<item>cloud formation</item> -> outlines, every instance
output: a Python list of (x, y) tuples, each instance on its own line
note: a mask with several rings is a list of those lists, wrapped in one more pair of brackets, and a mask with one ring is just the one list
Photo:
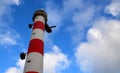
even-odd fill
[(119, 36), (120, 38), (120, 21), (112, 19), (101, 18), (95, 22), (92, 28), (90, 28), (87, 34), (87, 39), (88, 41), (79, 45), (77, 48), (76, 46), (77, 50), (75, 54), (76, 58), (80, 68), (83, 72), (84, 73), (89, 73), (87, 72), (94, 73), (119, 73), (120, 71), (120, 56), (119, 58), (120, 52), (119, 54), (120, 50), (120, 44), (119, 46), (120, 41)]
[[(91, 24), (88, 24), (93, 17), (95, 12), (95, 6), (89, 2), (87, 3), (83, 1), (85, 0), (63, 0), (61, 5), (57, 4), (56, 5), (54, 1), (48, 1), (46, 4), (46, 10), (48, 14), (48, 20), (49, 18), (48, 23), (51, 24), (56, 25), (58, 29), (59, 28), (64, 26), (66, 26), (62, 24), (66, 24), (66, 23), (71, 26), (65, 28), (64, 30), (67, 30), (68, 33), (71, 33), (69, 34), (73, 36), (71, 38), (74, 43), (76, 43), (80, 42), (81, 38), (82, 40), (84, 35), (86, 35), (82, 32), (86, 31), (83, 29), (87, 27)], [(71, 23), (67, 23), (69, 22), (71, 22)], [(79, 33), (80, 32), (82, 33)]]
[(0, 39), (1, 37), (0, 41), (0, 45), (17, 45), (17, 42), (20, 38), (20, 36), (15, 30), (10, 27), (11, 21), (12, 20), (11, 11), (12, 10), (10, 6), (13, 5), (19, 5), (20, 4), (20, 0), (1, 0), (0, 5)]
[(119, 16), (120, 14), (120, 0), (114, 0), (110, 3), (112, 4), (109, 4), (109, 5), (105, 7), (105, 12), (113, 15), (114, 16)]
[[(11, 29), (6, 30), (2, 29), (4, 30), (1, 29), (0, 36), (1, 40), (0, 38), (0, 45), (17, 45), (18, 40), (20, 39), (20, 35), (16, 32), (11, 30)], [(6, 29), (6, 28), (5, 27), (5, 29)], [(11, 31), (8, 31), (9, 30)]]
[(63, 70), (67, 68), (68, 66), (69, 68), (69, 63), (70, 63), (66, 55), (60, 51), (60, 50), (57, 46), (53, 46), (52, 51), (52, 52), (45, 53), (44, 56), (44, 73), (61, 73), (61, 70)]
[(18, 59), (20, 60), (16, 63), (16, 67), (12, 67), (8, 68), (8, 70), (4, 73), (23, 73), (24, 63), (25, 65), (25, 60), (22, 60)]
[[(53, 46), (52, 51), (44, 54), (44, 73), (61, 73), (61, 71), (67, 68), (67, 66), (68, 68), (70, 63), (66, 55), (60, 51), (60, 50), (57, 46)], [(16, 65), (17, 66), (8, 68), (6, 72), (4, 73), (23, 73), (24, 63), (25, 65), (25, 60), (19, 60), (16, 64)]]
[(9, 5), (14, 5), (12, 4), (19, 5), (20, 4), (20, 0), (2, 0), (3, 2)]
[(47, 1), (46, 3), (46, 7), (45, 8), (47, 12), (48, 16), (48, 21), (49, 25), (57, 25), (59, 27), (61, 25), (62, 19), (62, 15), (61, 17), (62, 12), (58, 7), (53, 1)]

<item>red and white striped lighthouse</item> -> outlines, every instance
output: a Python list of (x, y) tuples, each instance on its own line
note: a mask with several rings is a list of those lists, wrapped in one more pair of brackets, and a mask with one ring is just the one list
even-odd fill
[(43, 62), (44, 48), (44, 33), (45, 25), (47, 21), (47, 14), (42, 10), (38, 10), (34, 13), (33, 18), (34, 23), (32, 29), (32, 34), (31, 39), (29, 44), (28, 53), (27, 51), (27, 56), (24, 69), (24, 73), (43, 73)]
[(26, 58), (24, 57), (27, 56), (24, 69), (24, 73), (43, 73), (43, 62), (44, 48), (44, 30), (46, 30), (46, 32), (51, 33), (52, 31), (51, 27), (52, 28), (57, 27), (55, 26), (48, 27), (50, 26), (47, 24), (47, 13), (43, 10), (38, 10), (36, 11), (35, 12), (33, 16), (33, 20), (34, 24), (32, 25), (33, 24), (29, 24), (29, 28), (32, 28), (32, 34), (29, 45), (28, 52), (26, 53), (20, 53), (20, 57), (22, 60)]

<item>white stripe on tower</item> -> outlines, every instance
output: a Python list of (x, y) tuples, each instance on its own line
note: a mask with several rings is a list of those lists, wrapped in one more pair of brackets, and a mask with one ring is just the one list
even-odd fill
[[(36, 38), (36, 39), (40, 39), (40, 40), (44, 41), (44, 31), (40, 29), (35, 29), (32, 31), (32, 35), (31, 40), (32, 40)], [(39, 34), (36, 34), (37, 33)]]
[(45, 23), (45, 18), (42, 16), (39, 15), (35, 17), (35, 21), (33, 22), (39, 21), (43, 22), (44, 25)]
[(31, 40), (30, 41), (28, 51), (27, 57), (24, 70), (24, 73), (43, 73), (43, 55), (44, 51), (43, 53), (44, 49), (44, 33), (45, 19), (43, 16), (39, 15), (38, 14), (35, 18), (33, 27), (32, 32)]
[[(31, 73), (29, 72), (33, 71), (39, 73), (44, 73), (42, 72), (43, 62), (43, 55), (40, 54), (35, 52), (31, 52), (33, 53), (29, 53), (28, 57), (27, 55), (27, 61), (26, 59), (27, 63), (26, 64), (27, 68), (25, 69), (25, 73), (29, 73), (27, 72)], [(32, 72), (32, 73), (33, 73), (34, 72)]]

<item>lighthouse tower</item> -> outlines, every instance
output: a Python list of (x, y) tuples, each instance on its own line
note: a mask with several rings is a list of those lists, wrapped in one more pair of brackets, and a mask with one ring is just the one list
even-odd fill
[(33, 16), (33, 20), (34, 24), (29, 26), (32, 27), (32, 33), (30, 41), (28, 50), (27, 55), (27, 56), (24, 69), (24, 73), (43, 73), (43, 61), (44, 47), (44, 33), (45, 25), (47, 21), (47, 13), (46, 15), (45, 11), (41, 10), (37, 10), (34, 14)]
[(29, 24), (29, 28), (32, 28), (32, 33), (31, 38), (29, 44), (28, 50), (27, 53), (20, 53), (20, 57), (22, 60), (26, 58), (24, 57), (28, 57), (26, 59), (24, 70), (24, 73), (43, 73), (43, 62), (44, 48), (44, 30), (46, 30), (46, 32), (51, 33), (52, 31), (51, 27), (52, 28), (57, 27), (55, 26), (48, 27), (50, 26), (47, 24), (47, 13), (43, 10), (38, 10), (36, 11), (35, 12), (33, 16), (33, 20), (34, 24)]

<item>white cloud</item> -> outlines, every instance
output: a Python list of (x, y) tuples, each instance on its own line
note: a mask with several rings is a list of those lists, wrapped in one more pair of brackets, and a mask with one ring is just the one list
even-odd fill
[[(10, 13), (11, 12), (10, 9), (11, 11), (10, 5), (19, 5), (20, 4), (20, 0), (1, 0), (0, 3), (0, 18), (3, 18), (1, 17), (6, 13)], [(0, 20), (1, 20), (2, 19), (0, 19)]]
[[(85, 34), (85, 30), (87, 30), (85, 28), (90, 26), (91, 24), (90, 23), (92, 18), (93, 18), (95, 11), (95, 6), (93, 5), (89, 5), (81, 2), (83, 1), (81, 0), (76, 4), (79, 5), (83, 5), (81, 7), (77, 6), (79, 7), (76, 6), (75, 8), (72, 8), (73, 10), (72, 14), (74, 15), (71, 17), (69, 18), (71, 18), (73, 23), (70, 24), (72, 25), (67, 28), (68, 33), (69, 31), (71, 36), (72, 34), (71, 40), (72, 38), (73, 43), (79, 43)], [(68, 0), (72, 2), (70, 3), (78, 2), (74, 0)]]
[(0, 34), (0, 39), (1, 37), (0, 41), (0, 45), (17, 45), (18, 40), (20, 39), (20, 35), (14, 31), (10, 31), (4, 30), (5, 31), (1, 31)]
[(45, 53), (44, 58), (44, 73), (61, 73), (61, 70), (66, 69), (69, 65), (69, 61), (66, 55), (62, 53), (58, 47), (57, 46), (53, 46), (53, 51), (48, 53)]
[(1, 0), (0, 3), (0, 39), (1, 37), (0, 41), (0, 45), (17, 45), (19, 38), (20, 40), (20, 35), (13, 29), (10, 27), (11, 22), (12, 18), (11, 14), (13, 14), (11, 12), (12, 10), (10, 6), (13, 5), (19, 5), (20, 4), (20, 0)]
[[(95, 8), (94, 6), (89, 6), (89, 7), (82, 11), (83, 12), (78, 12), (74, 13), (73, 19), (72, 17), (73, 22), (74, 26), (73, 24), (72, 26), (68, 28), (71, 33), (73, 33), (74, 36), (72, 36), (72, 39), (74, 43), (75, 43), (79, 42), (82, 38), (84, 34), (84, 31), (85, 27), (89, 26), (91, 24), (89, 23), (93, 16), (94, 16)], [(73, 32), (73, 30), (74, 30), (74, 31)], [(80, 32), (81, 32), (81, 33), (80, 34)]]
[(20, 60), (19, 58), (19, 60), (16, 64), (17, 67), (12, 67), (8, 68), (8, 70), (4, 73), (23, 73), (23, 71), (25, 60)]
[(63, 11), (59, 10), (60, 9), (56, 6), (58, 5), (54, 5), (56, 4), (52, 1), (47, 1), (46, 6), (46, 11), (48, 15), (48, 21), (49, 25), (57, 25), (58, 28), (61, 24), (62, 18), (61, 14), (62, 12)]
[(20, 0), (13, 0), (13, 2), (17, 5), (21, 4), (20, 3)]
[(73, 18), (72, 19), (74, 23), (77, 23), (77, 25), (81, 23), (85, 25), (86, 23), (87, 22), (92, 18), (94, 14), (95, 8), (94, 6), (88, 6), (90, 7), (85, 7), (87, 8), (80, 12), (75, 12)]
[(74, 43), (78, 43), (78, 40), (79, 42), (82, 38), (84, 34), (85, 33), (78, 33), (84, 31), (84, 28), (90, 25), (90, 24), (87, 23), (93, 18), (95, 11), (95, 6), (93, 4), (87, 3), (83, 3), (83, 0), (64, 0), (61, 5), (58, 5), (56, 4), (52, 1), (48, 1), (46, 4), (46, 10), (48, 14), (48, 23), (54, 25), (56, 25), (58, 29), (59, 27), (63, 28), (60, 26), (66, 26), (62, 24), (64, 24), (69, 23), (67, 22), (71, 21), (71, 25), (69, 22), (70, 26), (65, 28), (64, 30), (68, 29), (67, 30), (67, 32), (69, 32), (72, 36), (71, 38)]
[(63, 13), (68, 14), (73, 14), (73, 11), (77, 10), (76, 11), (78, 10), (79, 12), (79, 8), (80, 10), (83, 6), (84, 7), (82, 0), (67, 0), (63, 1)]
[(105, 7), (105, 12), (113, 15), (114, 16), (119, 16), (120, 14), (120, 0), (113, 0), (112, 3)]
[[(66, 55), (60, 51), (60, 50), (57, 46), (53, 46), (52, 51), (44, 54), (44, 73), (61, 73), (61, 70), (63, 70), (67, 68), (68, 66), (69, 68), (69, 63), (70, 63)], [(17, 66), (8, 68), (6, 72), (4, 73), (23, 73), (23, 70), (25, 62), (26, 61), (22, 60), (24, 61), (20, 60), (16, 63), (16, 65)]]
[(14, 5), (19, 5), (20, 4), (20, 0), (3, 0), (4, 3), (11, 5), (16, 4)]
[(77, 50), (75, 54), (76, 58), (80, 68), (83, 72), (84, 73), (89, 73), (87, 72), (94, 73), (119, 73), (120, 71), (120, 56), (119, 58), (120, 52), (119, 54), (120, 50), (120, 44), (119, 46), (120, 40), (120, 21), (111, 19), (100, 18), (102, 19), (100, 19), (94, 23), (93, 27), (90, 29), (89, 30), (87, 34), (87, 39), (88, 41), (84, 43), (81, 43), (77, 48), (76, 46)]

